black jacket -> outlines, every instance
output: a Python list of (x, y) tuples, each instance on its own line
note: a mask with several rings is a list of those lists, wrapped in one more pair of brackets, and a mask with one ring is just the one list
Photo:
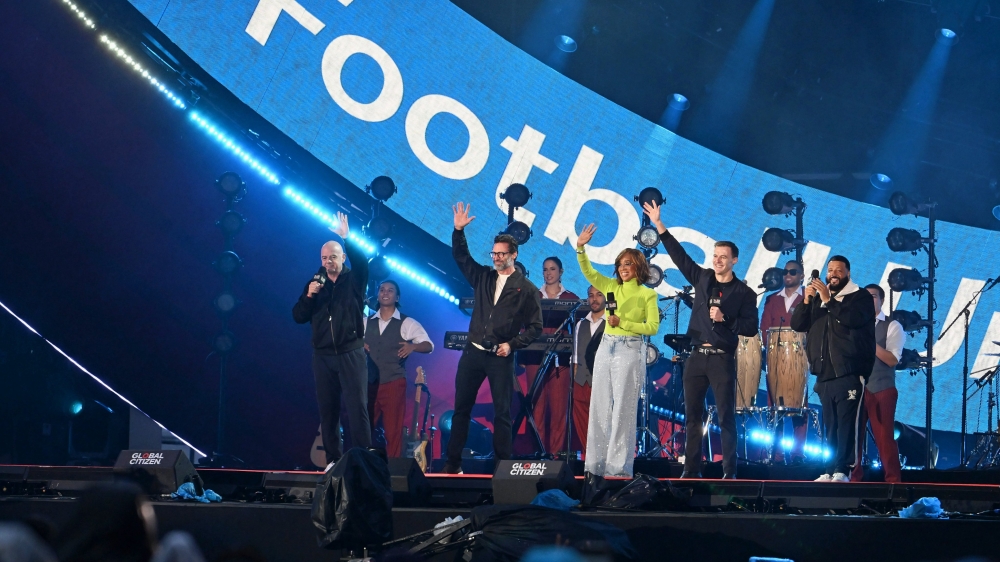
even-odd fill
[(857, 289), (843, 296), (842, 302), (833, 297), (825, 307), (821, 305), (821, 299), (816, 295), (808, 305), (804, 302), (795, 308), (789, 325), (797, 332), (807, 332), (806, 349), (811, 371), (817, 375), (817, 382), (823, 382), (845, 376), (861, 376), (866, 379), (871, 375), (875, 360), (875, 311), (873, 298), (867, 290)]
[(472, 257), (463, 231), (455, 230), (452, 237), (453, 256), (460, 270), (474, 290), (475, 303), (469, 327), (469, 341), (482, 345), (485, 340), (494, 344), (508, 343), (512, 350), (523, 348), (540, 335), (542, 327), (540, 291), (517, 270), (507, 279), (499, 299), (494, 306), (494, 295), (498, 274), (495, 268), (478, 264)]
[(336, 355), (363, 347), (365, 294), (368, 281), (368, 264), (362, 252), (351, 242), (346, 242), (345, 252), (352, 267), (343, 269), (334, 283), (327, 279), (318, 293), (312, 297), (308, 297), (308, 282), (292, 311), (294, 322), (301, 324), (311, 322), (312, 330), (312, 346), (318, 354)]
[[(660, 238), (671, 259), (682, 274), (694, 288), (694, 299), (687, 333), (692, 339), (693, 346), (699, 346), (705, 343), (717, 348), (733, 353), (737, 347), (739, 335), (751, 337), (758, 333), (757, 321), (758, 317), (756, 293), (734, 275), (733, 281), (723, 284), (717, 283), (714, 270), (701, 267), (694, 262), (676, 239), (666, 230)], [(724, 318), (724, 322), (714, 322), (709, 316), (709, 297), (717, 298), (720, 291), (722, 295), (720, 308)]]

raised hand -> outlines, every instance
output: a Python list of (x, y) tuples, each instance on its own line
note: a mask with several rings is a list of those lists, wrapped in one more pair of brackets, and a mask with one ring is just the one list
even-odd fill
[(462, 230), (477, 217), (474, 216), (470, 217), (469, 214), (471, 208), (471, 204), (467, 205), (459, 201), (457, 204), (453, 206), (454, 218), (454, 226), (456, 230)]
[(593, 222), (589, 225), (587, 225), (579, 235), (577, 242), (577, 248), (582, 248), (591, 241), (593, 235), (596, 231), (596, 226)]
[(643, 203), (643, 211), (645, 215), (649, 217), (652, 223), (659, 228), (664, 227), (661, 218), (660, 205), (653, 201)]
[(349, 231), (349, 226), (348, 219), (347, 215), (341, 212), (337, 212), (337, 219), (338, 219), (336, 227), (330, 227), (330, 230), (337, 234), (346, 241), (348, 237)]

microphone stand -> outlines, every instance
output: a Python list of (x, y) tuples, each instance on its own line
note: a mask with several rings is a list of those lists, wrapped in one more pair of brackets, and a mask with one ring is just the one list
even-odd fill
[[(963, 344), (964, 352), (962, 378), (962, 386), (963, 390), (962, 397), (960, 451), (960, 467), (967, 468), (966, 454), (967, 450), (967, 398), (969, 371), (969, 327), (971, 314), (970, 309), (971, 305), (977, 301), (982, 294), (996, 285), (1000, 278), (988, 280), (986, 284), (980, 290), (976, 292), (951, 323), (939, 334), (937, 341), (941, 340), (950, 329), (958, 320), (960, 314), (964, 319), (964, 335)], [(928, 325), (927, 330), (932, 331), (933, 327)]]

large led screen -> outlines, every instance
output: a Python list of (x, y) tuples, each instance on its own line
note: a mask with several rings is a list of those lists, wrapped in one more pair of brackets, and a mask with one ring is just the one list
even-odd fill
[[(890, 253), (884, 238), (891, 227), (926, 228), (926, 219), (893, 217), (889, 211), (799, 185), (729, 160), (643, 119), (576, 84), (511, 45), (446, 0), (399, 2), (378, 0), (131, 0), (133, 4), (175, 43), (244, 102), (353, 183), (362, 186), (378, 175), (391, 175), (400, 189), (389, 205), (407, 219), (449, 244), (452, 227), (451, 205), (458, 200), (470, 202), (477, 220), (468, 228), (470, 242), (485, 263), (491, 238), (505, 226), (506, 208), (497, 195), (513, 181), (527, 184), (534, 196), (516, 215), (535, 232), (519, 256), (539, 283), (542, 259), (560, 255), (567, 266), (565, 285), (582, 296), (587, 288), (575, 265), (573, 245), (580, 227), (593, 221), (600, 225), (589, 255), (596, 264), (610, 264), (620, 249), (633, 246), (641, 215), (633, 197), (645, 186), (658, 186), (666, 195), (665, 221), (696, 259), (707, 264), (706, 252), (716, 240), (734, 240), (742, 250), (736, 273), (756, 287), (764, 270), (787, 259), (762, 247), (759, 236), (770, 226), (793, 228), (793, 218), (766, 216), (759, 203), (767, 191), (780, 190), (801, 196), (807, 202), (805, 268), (825, 270), (826, 257), (836, 253), (850, 257), (856, 282), (886, 284), (888, 271), (903, 265), (926, 269), (927, 256)], [(987, 279), (1000, 273), (988, 253), (994, 233), (944, 222), (938, 225), (937, 334), (950, 322)], [(963, 331), (961, 324), (936, 343), (934, 427), (956, 431), (960, 424)], [(997, 363), (1000, 344), (1000, 291), (987, 292), (971, 313), (970, 360), (974, 374)], [(899, 373), (899, 420), (923, 426), (925, 377)], [(667, 281), (656, 290), (667, 297), (685, 283), (663, 253), (652, 260), (667, 271)], [(926, 311), (925, 297), (895, 294), (897, 307)], [(970, 402), (970, 426), (985, 425), (985, 399)], [(923, 350), (923, 335), (908, 340), (908, 347)], [(673, 319), (666, 317), (660, 333), (669, 332)], [(681, 331), (687, 324), (686, 310), (680, 319)]]

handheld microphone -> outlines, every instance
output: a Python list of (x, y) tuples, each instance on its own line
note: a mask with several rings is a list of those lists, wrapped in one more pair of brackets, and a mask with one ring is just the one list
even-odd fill
[(617, 303), (613, 292), (608, 292), (606, 296), (606, 309), (610, 315), (614, 316), (617, 308)]
[(319, 285), (324, 285), (326, 280), (327, 280), (326, 269), (325, 267), (321, 266), (318, 271), (313, 277), (312, 281), (321, 284)]
[(708, 300), (708, 305), (711, 312), (711, 307), (716, 307), (721, 309), (721, 302), (723, 294), (721, 288), (714, 290), (717, 291), (717, 296), (711, 296)]

